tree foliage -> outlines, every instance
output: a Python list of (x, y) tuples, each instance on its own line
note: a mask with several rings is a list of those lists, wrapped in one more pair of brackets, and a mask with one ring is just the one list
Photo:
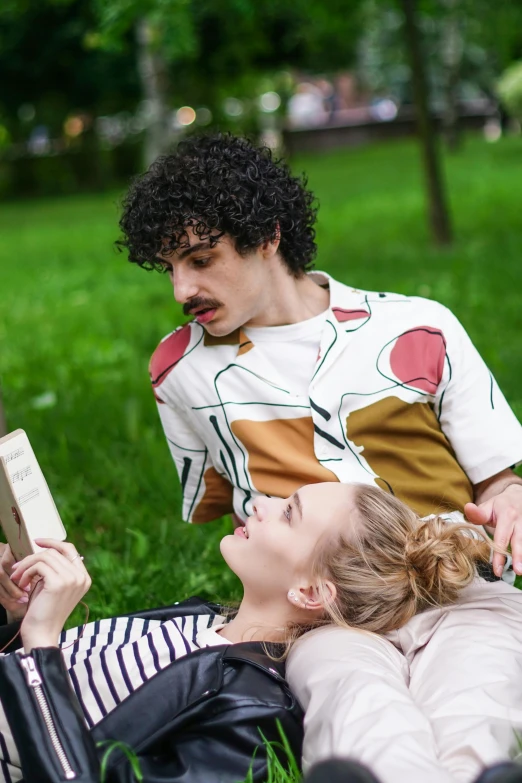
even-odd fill
[(69, 110), (79, 109), (105, 111), (115, 111), (133, 106), (139, 98), (140, 89), (135, 67), (134, 41), (128, 37), (118, 53), (88, 47), (87, 36), (97, 21), (90, 0), (7, 0), (0, 5), (0, 70), (4, 76), (0, 85), (0, 110), (7, 117), (14, 117), (21, 104), (30, 103), (36, 107), (36, 121), (43, 122), (51, 126), (60, 121)]
[(319, 72), (330, 69), (348, 67), (353, 60), (360, 28), (359, 0), (348, 3), (338, 0), (217, 0), (91, 0), (97, 17), (99, 42), (105, 48), (119, 48), (126, 35), (140, 17), (146, 17), (157, 32), (157, 43), (167, 60), (175, 64), (193, 63), (201, 74), (212, 73), (227, 79), (240, 69), (258, 69), (289, 67), (309, 69)]
[[(498, 74), (512, 61), (522, 56), (522, 4), (516, 0), (500, 0), (494, 6), (487, 0), (419, 0), (417, 6), (432, 93), (441, 99), (449, 61), (457, 59), (460, 81), (475, 86), (492, 95)], [(364, 4), (363, 43), (361, 50), (361, 64), (366, 80), (373, 89), (390, 90), (401, 99), (411, 100), (409, 68), (403, 42), (403, 18), (398, 0), (367, 0)], [(453, 52), (447, 51), (451, 43), (448, 34), (450, 29), (457, 35), (458, 41), (453, 40)]]
[(522, 61), (518, 61), (509, 66), (504, 72), (499, 80), (497, 88), (502, 102), (510, 114), (522, 121)]

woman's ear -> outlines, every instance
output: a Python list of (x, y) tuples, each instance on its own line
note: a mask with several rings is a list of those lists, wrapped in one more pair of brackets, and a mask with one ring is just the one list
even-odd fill
[(322, 583), (323, 591), (323, 597), (322, 602), (324, 608), (327, 605), (333, 604), (336, 600), (337, 596), (337, 589), (334, 583), (330, 580), (326, 580)]
[(320, 591), (318, 586), (298, 587), (290, 590), (287, 595), (289, 602), (296, 608), (315, 612), (322, 611), (326, 608), (326, 604), (334, 603), (337, 593), (334, 583), (327, 580), (322, 583), (322, 588)]

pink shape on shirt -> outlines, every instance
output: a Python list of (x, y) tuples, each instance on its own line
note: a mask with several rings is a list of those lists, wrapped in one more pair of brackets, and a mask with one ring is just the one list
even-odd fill
[(393, 374), (403, 383), (430, 393), (435, 393), (442, 378), (446, 353), (446, 343), (442, 331), (433, 327), (425, 326), (420, 326), (405, 333), (398, 338), (390, 354), (390, 364)]
[(153, 387), (159, 386), (183, 356), (190, 341), (190, 336), (191, 332), (189, 323), (174, 332), (161, 342), (156, 349), (151, 359), (149, 369), (151, 379)]
[(342, 322), (360, 319), (370, 316), (370, 312), (364, 309), (358, 309), (348, 310), (337, 307), (333, 307), (332, 310), (336, 318), (340, 322)]

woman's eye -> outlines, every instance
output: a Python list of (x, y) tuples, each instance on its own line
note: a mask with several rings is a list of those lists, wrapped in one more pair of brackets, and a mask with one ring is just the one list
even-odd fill
[(289, 503), (284, 512), (284, 515), (288, 522), (290, 522), (291, 518), (291, 510), (292, 512), (291, 506)]

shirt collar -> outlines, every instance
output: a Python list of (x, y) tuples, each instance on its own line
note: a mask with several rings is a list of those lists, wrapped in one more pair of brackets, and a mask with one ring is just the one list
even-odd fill
[[(308, 273), (320, 285), (328, 287), (330, 292), (330, 302), (329, 309), (332, 313), (337, 324), (341, 325), (347, 321), (360, 320), (369, 316), (370, 314), (364, 305), (356, 306), (360, 299), (361, 292), (355, 288), (351, 288), (339, 282), (325, 272), (318, 270), (314, 270)], [(243, 329), (240, 327), (230, 333), (222, 336), (216, 336), (209, 334), (205, 329), (204, 346), (220, 346), (225, 345), (238, 346), (237, 356), (243, 355), (254, 347), (253, 342), (248, 338)], [(350, 297), (349, 293), (355, 295)], [(348, 327), (347, 331), (352, 331)]]
[(205, 346), (237, 345), (238, 347), (237, 355), (239, 356), (245, 354), (254, 347), (252, 341), (247, 337), (242, 328), (238, 328), (227, 335), (217, 336), (211, 335), (205, 329), (204, 342)]

